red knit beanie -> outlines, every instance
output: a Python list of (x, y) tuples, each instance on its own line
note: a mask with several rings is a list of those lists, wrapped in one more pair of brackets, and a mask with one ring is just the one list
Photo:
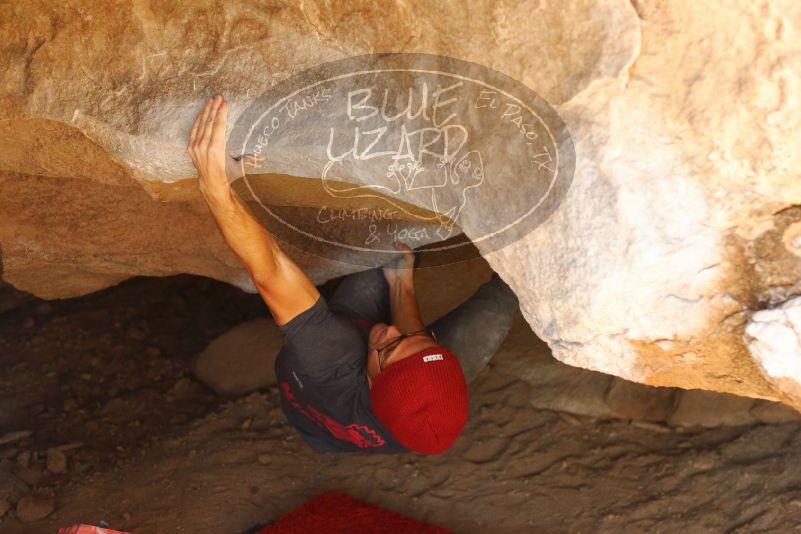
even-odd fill
[(451, 351), (440, 345), (423, 350), (387, 366), (374, 380), (370, 393), (372, 408), (379, 421), (390, 431), (397, 441), (410, 450), (426, 454), (437, 454), (445, 451), (454, 443), (466, 423), (468, 414), (468, 397), (466, 380), (459, 360)]

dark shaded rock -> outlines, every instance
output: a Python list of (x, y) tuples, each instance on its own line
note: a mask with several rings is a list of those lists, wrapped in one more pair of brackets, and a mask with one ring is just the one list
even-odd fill
[(752, 424), (758, 420), (749, 412), (755, 401), (754, 399), (730, 394), (700, 390), (685, 390), (680, 393), (676, 410), (668, 419), (668, 423), (674, 426), (695, 427), (699, 426), (709, 428), (726, 425), (730, 426)]
[(672, 388), (651, 387), (621, 379), (615, 379), (606, 395), (606, 403), (617, 417), (636, 420), (651, 421), (664, 421), (674, 410), (676, 399), (676, 390)]
[(792, 422), (796, 422), (801, 420), (801, 414), (794, 409), (787, 405), (782, 403), (757, 399), (751, 409), (751, 413), (755, 418), (761, 422), (769, 424), (778, 424)]

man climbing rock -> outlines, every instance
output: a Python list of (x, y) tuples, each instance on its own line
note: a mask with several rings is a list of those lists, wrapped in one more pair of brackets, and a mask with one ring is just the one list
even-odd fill
[(191, 129), (187, 150), (199, 173), (199, 187), (226, 242), (242, 262), (285, 337), (276, 361), (276, 372), (284, 414), (307, 443), (316, 451), (364, 451), (388, 453), (413, 451), (426, 454), (442, 453), (454, 443), (466, 423), (468, 412), (467, 382), (484, 367), (505, 337), (519, 308), (515, 295), (496, 274), (467, 301), (428, 327), (423, 324), (417, 303), (413, 280), (414, 254), (406, 245), (396, 244), (400, 258), (386, 266), (345, 277), (328, 303), (301, 269), (281, 250), (273, 236), (260, 224), (230, 186), (225, 167), (230, 158), (225, 149), (228, 105), (220, 95), (208, 100)]

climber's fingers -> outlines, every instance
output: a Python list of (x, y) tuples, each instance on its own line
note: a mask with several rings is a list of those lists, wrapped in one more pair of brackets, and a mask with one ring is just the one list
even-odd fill
[(406, 244), (396, 240), (394, 244), (395, 249), (403, 255), (398, 259), (398, 268), (403, 269), (412, 269), (414, 266), (414, 253), (412, 249)]
[(199, 130), (197, 136), (195, 145), (195, 149), (197, 150), (201, 149), (206, 126), (208, 123), (208, 119), (210, 115), (212, 107), (213, 99), (210, 98), (207, 102), (204, 108), (203, 113), (200, 119)]
[(190, 135), (190, 143), (189, 152), (192, 159), (193, 163), (200, 173), (206, 155), (200, 149), (200, 140), (202, 136), (205, 119), (204, 117), (208, 114), (210, 99), (208, 99), (203, 109), (199, 112), (194, 125), (193, 126), (193, 131)]
[(223, 98), (214, 116), (211, 134), (211, 146), (218, 150), (225, 145), (225, 141), (228, 107), (227, 103)]
[(216, 95), (212, 100), (209, 113), (206, 117), (203, 134), (201, 140), (201, 148), (207, 150), (211, 139), (211, 135), (214, 128), (214, 120), (223, 98), (219, 95)]
[(197, 113), (194, 123), (190, 132), (187, 148), (187, 152), (189, 152), (191, 157), (193, 156), (195, 141), (196, 143), (197, 133), (199, 129), (200, 119), (202, 115), (202, 111)]
[(198, 114), (189, 136), (187, 151), (199, 173), (201, 187), (217, 189), (227, 177), (229, 159), (225, 150), (225, 141), (228, 105), (220, 94), (208, 100), (202, 112)]
[(413, 253), (412, 249), (406, 244), (400, 241), (395, 240), (394, 245), (395, 249), (403, 253), (404, 253), (404, 255)]

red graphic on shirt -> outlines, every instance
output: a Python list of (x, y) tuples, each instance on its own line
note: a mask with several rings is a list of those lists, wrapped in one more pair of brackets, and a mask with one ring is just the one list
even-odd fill
[(335, 438), (355, 444), (360, 448), (375, 447), (383, 445), (385, 442), (376, 432), (363, 425), (359, 425), (354, 423), (346, 426), (321, 412), (308, 403), (306, 404), (305, 408), (297, 401), (294, 395), (291, 391), (289, 383), (282, 381), (281, 386), (290, 405), (319, 426), (325, 429)]

